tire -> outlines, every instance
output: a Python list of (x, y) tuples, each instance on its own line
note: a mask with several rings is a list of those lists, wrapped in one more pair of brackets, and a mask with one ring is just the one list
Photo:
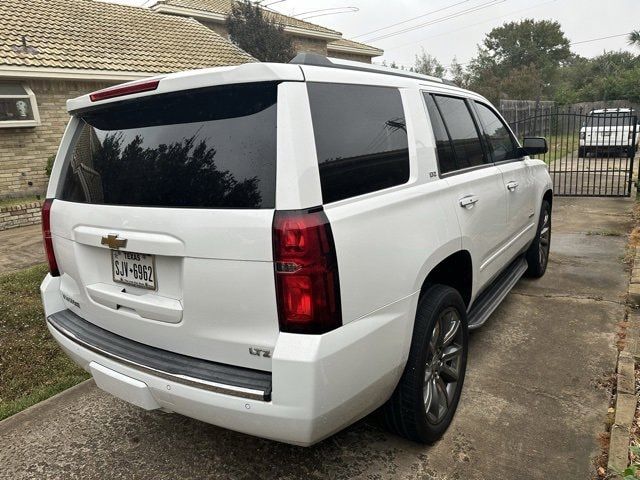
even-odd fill
[[(409, 356), (402, 376), (391, 398), (383, 407), (384, 422), (390, 430), (412, 441), (423, 443), (432, 443), (440, 439), (449, 426), (456, 411), (465, 377), (468, 347), (468, 325), (465, 305), (459, 293), (453, 288), (438, 284), (430, 287), (421, 295), (418, 305)], [(450, 359), (441, 361), (433, 361), (434, 355), (444, 360), (446, 354)], [(444, 326), (452, 327), (447, 333)]]
[(538, 227), (536, 231), (536, 235), (526, 254), (526, 258), (528, 265), (526, 276), (533, 278), (540, 278), (545, 274), (548, 263), (549, 253), (551, 242), (551, 206), (547, 200), (543, 200), (541, 210)]
[(579, 147), (578, 152), (578, 158), (586, 158), (587, 156), (588, 151), (587, 151), (586, 147)]

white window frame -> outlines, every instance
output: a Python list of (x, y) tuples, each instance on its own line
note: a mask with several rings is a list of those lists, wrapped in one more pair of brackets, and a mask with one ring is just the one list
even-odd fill
[(33, 120), (0, 120), (0, 128), (9, 128), (36, 127), (41, 125), (40, 116), (35, 94), (26, 84), (20, 83), (20, 84), (27, 94), (23, 95), (0, 95), (0, 99), (28, 99), (29, 101), (33, 116)]

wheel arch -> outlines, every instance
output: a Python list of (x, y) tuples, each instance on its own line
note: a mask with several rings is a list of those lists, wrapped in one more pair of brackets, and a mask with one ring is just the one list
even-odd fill
[(432, 284), (441, 284), (449, 286), (457, 290), (460, 294), (467, 308), (471, 301), (473, 285), (473, 266), (471, 254), (468, 250), (458, 250), (444, 258), (431, 269), (424, 279), (420, 288), (420, 297)]
[(551, 207), (553, 206), (553, 193), (551, 189), (547, 189), (543, 195), (542, 201), (546, 201), (544, 200), (548, 201)]

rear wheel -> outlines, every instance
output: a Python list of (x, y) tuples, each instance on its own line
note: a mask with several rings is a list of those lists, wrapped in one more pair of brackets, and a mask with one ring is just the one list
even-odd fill
[(528, 277), (538, 278), (542, 277), (546, 271), (549, 255), (551, 239), (551, 208), (550, 204), (547, 200), (543, 200), (541, 210), (540, 217), (535, 239), (533, 241), (526, 254), (528, 268), (526, 273)]
[(444, 433), (450, 424), (457, 408), (465, 376), (468, 345), (468, 334), (466, 309), (460, 294), (452, 288), (444, 285), (432, 285), (421, 297), (418, 306), (409, 356), (401, 379), (392, 397), (383, 408), (385, 423), (394, 432), (416, 442), (431, 443), (439, 439)]
[(578, 152), (578, 157), (581, 158), (582, 158), (586, 157), (588, 152), (587, 151), (586, 147), (579, 147)]

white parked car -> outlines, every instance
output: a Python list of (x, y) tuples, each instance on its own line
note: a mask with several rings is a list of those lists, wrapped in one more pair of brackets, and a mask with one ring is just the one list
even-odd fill
[(522, 148), (495, 109), (482, 97), (434, 78), (306, 54), (287, 64), (258, 63), (173, 74), (105, 89), (67, 102), (71, 119), (57, 154), (43, 210), (43, 229), (50, 271), (41, 287), (49, 331), (71, 358), (92, 374), (98, 387), (144, 409), (162, 409), (249, 434), (304, 446), (316, 443), (382, 406), (390, 428), (411, 440), (435, 442), (450, 424), (460, 397), (467, 360), (468, 330), (481, 326), (524, 273), (540, 278), (547, 267), (551, 230), (552, 185), (545, 164), (526, 155), (547, 151), (544, 138), (526, 139)]
[(586, 157), (590, 154), (608, 154), (629, 155), (636, 151), (640, 137), (640, 126), (635, 112), (628, 108), (595, 109), (589, 112), (579, 134), (579, 157)]

